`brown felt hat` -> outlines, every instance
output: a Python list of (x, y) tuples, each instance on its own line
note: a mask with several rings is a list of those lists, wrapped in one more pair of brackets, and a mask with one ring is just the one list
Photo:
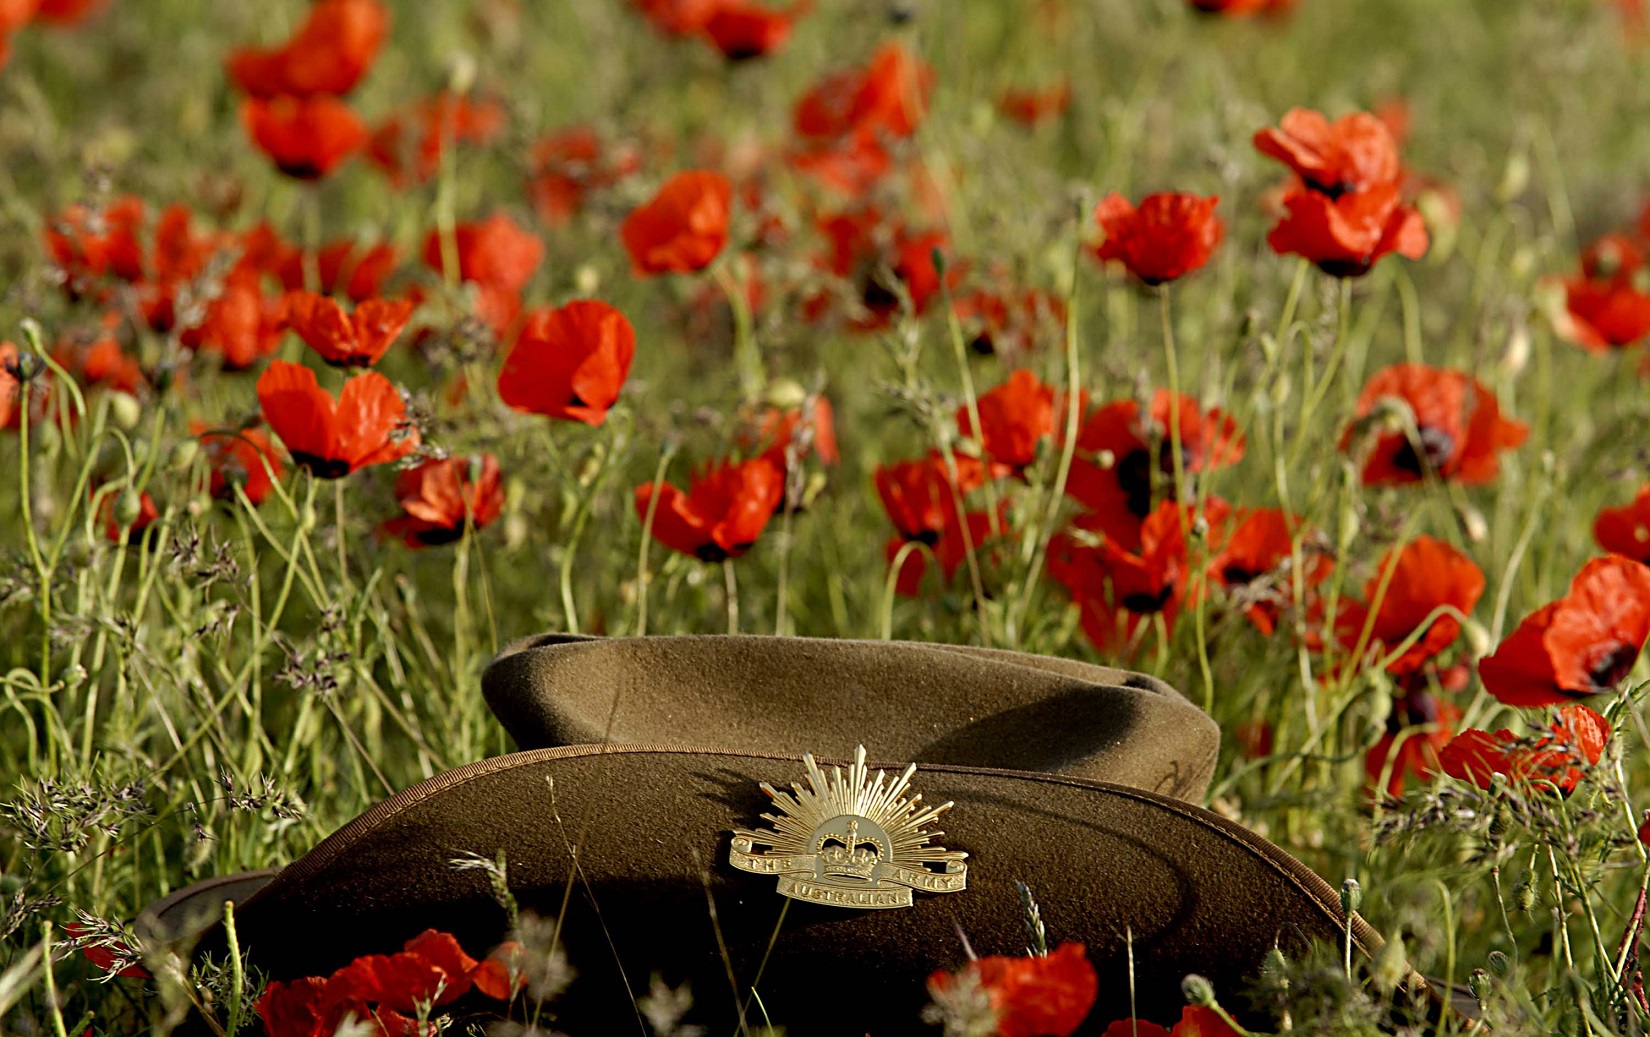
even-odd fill
[(483, 695), (522, 750), (597, 743), (661, 744), (759, 754), (850, 753), (858, 742), (873, 739), (884, 757), (930, 763), (1055, 772), (1143, 788), (1184, 799), (1199, 799), (1207, 789), (1219, 749), (1219, 729), (1209, 717), (1161, 680), (1142, 674), (1053, 657), (942, 644), (752, 636), (671, 636), (607, 639), (550, 634), (513, 642), (493, 661), (483, 677)]
[[(936, 821), (926, 865), (890, 819), (901, 814), (858, 803), (893, 836), (879, 845), (869, 822), (841, 839), (841, 824), (824, 825), (850, 848), (905, 846), (883, 860), (905, 861), (912, 905), (883, 911), (832, 906), (859, 878), (862, 861), (831, 843), (791, 900), (776, 891), (796, 862), (774, 857), (761, 830), (787, 827), (762, 815), (786, 813), (759, 785), (810, 787), (799, 758), (607, 744), (522, 752), (461, 767), (409, 788), (346, 825), (237, 907), (239, 941), (251, 964), (277, 979), (327, 973), (362, 953), (392, 951), (428, 926), (452, 932), (478, 957), (505, 938), (507, 922), (482, 872), (453, 868), (455, 857), (505, 854), (511, 891), (524, 909), (554, 918), (569, 890), (573, 844), (578, 846), (578, 872), (560, 939), (579, 975), (555, 1005), (557, 1028), (576, 1034), (612, 1033), (635, 1025), (629, 992), (644, 993), (655, 971), (668, 983), (692, 982), (692, 1020), (730, 1034), (772, 940), (757, 989), (768, 1016), (794, 1037), (925, 1033), (919, 1017), (929, 973), (965, 963), (964, 937), (977, 954), (1024, 954), (1028, 941), (1017, 881), (1026, 882), (1040, 906), (1050, 942), (1081, 941), (1099, 974), (1099, 997), (1083, 1034), (1130, 1015), (1130, 946), (1138, 1016), (1171, 1024), (1180, 1013), (1182, 977), (1194, 971), (1210, 979), (1223, 1002), (1245, 1019), (1243, 989), (1274, 945), (1290, 952), (1312, 939), (1339, 940), (1346, 926), (1336, 891), (1285, 852), (1234, 823), (1185, 802), (1134, 788), (1060, 775), (942, 765), (918, 767), (902, 797), (921, 792), (920, 805), (955, 804)], [(1356, 917), (1351, 932), (1361, 953), (1375, 950), (1381, 940)], [(753, 842), (739, 842), (735, 832), (758, 829)], [(221, 951), (215, 932), (201, 946)]]

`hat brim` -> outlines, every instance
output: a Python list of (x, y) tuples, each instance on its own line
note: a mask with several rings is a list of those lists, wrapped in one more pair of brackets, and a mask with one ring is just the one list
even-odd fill
[[(917, 1028), (927, 975), (964, 964), (968, 945), (978, 954), (1023, 954), (1029, 939), (1016, 882), (1025, 882), (1038, 902), (1050, 942), (1081, 941), (1099, 973), (1099, 996), (1085, 1033), (1131, 1013), (1168, 1023), (1178, 1018), (1186, 973), (1206, 975), (1224, 1002), (1245, 1018), (1243, 990), (1274, 945), (1292, 953), (1311, 940), (1339, 940), (1348, 929), (1335, 890), (1283, 850), (1206, 810), (1141, 790), (1055, 775), (944, 766), (919, 768), (912, 784), (929, 804), (954, 801), (935, 843), (969, 853), (965, 891), (916, 896), (913, 907), (863, 912), (781, 898), (774, 878), (735, 870), (728, 861), (732, 830), (764, 826), (761, 814), (774, 810), (758, 783), (786, 788), (804, 776), (797, 758), (609, 745), (533, 751), (486, 760), (434, 777), (380, 804), (318, 845), (236, 909), (238, 937), (252, 964), (278, 979), (325, 974), (361, 954), (392, 951), (427, 927), (447, 930), (479, 957), (506, 937), (507, 921), (482, 872), (452, 866), (463, 855), (504, 856), (511, 889), (522, 908), (554, 918), (567, 904), (561, 939), (579, 976), (554, 1007), (557, 1027), (590, 1034), (629, 1018), (651, 975), (693, 984), (694, 1020), (730, 1033), (754, 983), (768, 1016), (794, 1036), (908, 1032)], [(1355, 916), (1350, 933), (1361, 953), (1380, 946), (1379, 936)]]
[(513, 643), (494, 660), (482, 679), (487, 703), (522, 750), (594, 743), (659, 744), (757, 754), (847, 753), (871, 731), (884, 755), (921, 762), (1056, 772), (1196, 799), (1205, 793), (1218, 755), (1219, 729), (1209, 717), (1165, 683), (1148, 675), (1047, 656), (942, 644), (751, 636), (670, 636), (608, 639), (545, 634)]
[(277, 867), (209, 878), (181, 888), (147, 907), (134, 922), (134, 935), (146, 942), (173, 942), (199, 935), (222, 917), (224, 903), (243, 902), (266, 885), (281, 871)]

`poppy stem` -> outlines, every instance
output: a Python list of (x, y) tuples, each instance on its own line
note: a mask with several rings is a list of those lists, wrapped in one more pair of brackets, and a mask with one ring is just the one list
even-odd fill
[(336, 555), (341, 583), (346, 588), (350, 586), (350, 580), (348, 568), (344, 492), (344, 479), (334, 479)]
[(1159, 309), (1170, 394), (1169, 423), (1173, 486), (1173, 498), (1178, 514), (1187, 569), (1186, 579), (1193, 585), (1186, 587), (1186, 593), (1194, 596), (1193, 603), (1196, 648), (1200, 674), (1204, 689), (1203, 702), (1206, 713), (1213, 711), (1214, 681), (1206, 643), (1202, 602), (1203, 590), (1200, 568), (1191, 565), (1193, 508), (1201, 510), (1200, 501), (1187, 502), (1186, 468), (1183, 447), (1181, 420), (1181, 386), (1176, 342), (1174, 334), (1169, 282), (1159, 286)]
[(737, 581), (732, 558), (722, 560), (722, 566), (724, 575), (726, 606), (728, 622), (728, 634), (733, 635), (739, 633), (739, 610)]
[(647, 633), (651, 575), (648, 566), (648, 558), (659, 497), (659, 490), (665, 483), (667, 471), (676, 449), (675, 442), (667, 442), (660, 456), (652, 484), (654, 491), (650, 497), (644, 518), (637, 567), (637, 613), (634, 636), (640, 637)]
[(301, 204), (304, 211), (304, 244), (302, 254), (302, 272), (305, 289), (310, 292), (321, 293), (323, 287), (319, 267), (320, 236), (320, 208), (319, 189), (318, 185), (299, 185)]
[(748, 296), (740, 279), (730, 273), (726, 263), (718, 262), (712, 269), (715, 278), (726, 296), (734, 322), (734, 354), (739, 376), (741, 393), (746, 403), (754, 403), (761, 394), (765, 381), (760, 353), (755, 338)]

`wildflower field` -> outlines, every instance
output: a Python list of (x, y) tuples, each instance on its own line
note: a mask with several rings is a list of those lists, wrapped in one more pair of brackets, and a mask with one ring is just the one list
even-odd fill
[[(0, 0), (0, 1034), (551, 1034), (557, 996), (580, 981), (525, 925), (502, 957), (430, 932), (372, 975), (325, 1005), (232, 960), (190, 961), (127, 928), (143, 907), (200, 878), (286, 864), (395, 790), (515, 748), (481, 697), (480, 674), (505, 643), (543, 630), (619, 636), (729, 632), (970, 644), (1102, 662), (1159, 676), (1216, 719), (1223, 739), (1207, 807), (1273, 841), (1320, 874), (1390, 942), (1374, 959), (1278, 955), (1251, 991), (1189, 989), (1177, 1036), (1235, 1032), (1229, 1006), (1261, 1004), (1280, 1031), (1641, 1033), (1650, 1020), (1639, 960), (1650, 866), (1643, 645), (1650, 631), (1650, 48), (1635, 0), (609, 0)], [(1090, 1017), (1097, 979), (1046, 898), (1047, 946), (963, 969), (990, 1004), (970, 1016), (941, 972), (926, 1016), (888, 1019), (885, 1034), (1167, 1033), (1170, 1025)], [(720, 994), (656, 986), (614, 1007), (614, 1033), (698, 1034), (691, 1002)], [(1464, 1010), (1396, 1011), (1410, 967)]]

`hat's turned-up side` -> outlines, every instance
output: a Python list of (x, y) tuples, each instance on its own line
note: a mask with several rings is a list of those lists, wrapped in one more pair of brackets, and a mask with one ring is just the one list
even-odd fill
[(865, 741), (886, 759), (1061, 773), (1141, 788), (1194, 801), (1206, 792), (1219, 750), (1219, 727), (1166, 683), (1147, 675), (1048, 656), (942, 644), (748, 636), (668, 636), (608, 639), (552, 634), (516, 641), (495, 659), (482, 678), (489, 706), (522, 749), (610, 742), (785, 755), (808, 751), (844, 755)]

